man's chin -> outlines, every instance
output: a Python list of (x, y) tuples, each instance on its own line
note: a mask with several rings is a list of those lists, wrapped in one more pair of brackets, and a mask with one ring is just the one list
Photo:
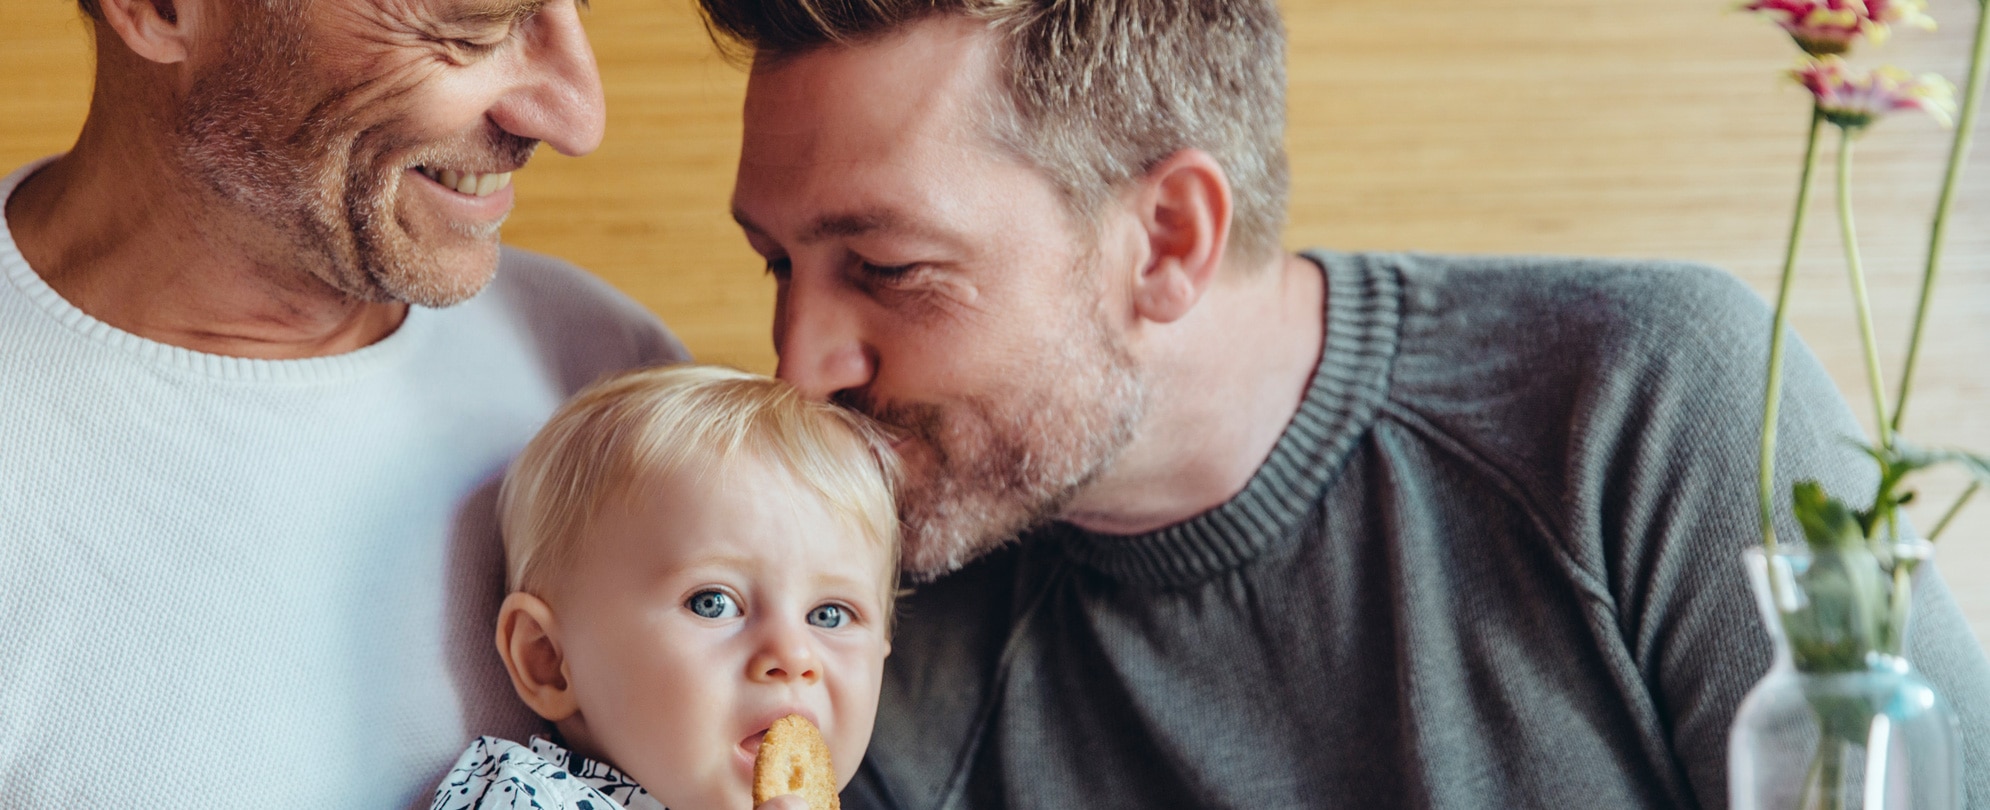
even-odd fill
[[(479, 293), (494, 277), (500, 254), (500, 229), (509, 212), (509, 188), (505, 189), (503, 206), (475, 217), (451, 216), (464, 213), (429, 198), (444, 195), (462, 197), (441, 190), (423, 176), (409, 171), (418, 180), (401, 184), (394, 216), (376, 218), (371, 240), (372, 254), (363, 258), (369, 280), (390, 300), (419, 306), (439, 308), (462, 303)], [(449, 199), (442, 202), (461, 204), (466, 200)]]
[(405, 240), (399, 249), (386, 251), (394, 255), (369, 257), (365, 271), (369, 281), (382, 299), (431, 308), (443, 308), (462, 303), (477, 295), (495, 277), (500, 253), (499, 244), (494, 230), (488, 238), (468, 238), (454, 235), (439, 245), (416, 247)]
[(905, 526), (900, 568), (917, 582), (929, 582), (951, 573), (1014, 541), (1020, 534), (1039, 522), (1037, 511), (1008, 494), (976, 487), (986, 482), (969, 482), (965, 487), (957, 482), (936, 487), (925, 487), (904, 491), (901, 512)]
[(466, 302), (482, 291), (495, 276), (495, 256), (490, 264), (476, 271), (457, 274), (430, 272), (421, 277), (408, 279), (390, 288), (389, 293), (396, 301), (416, 306), (431, 308), (447, 308)]

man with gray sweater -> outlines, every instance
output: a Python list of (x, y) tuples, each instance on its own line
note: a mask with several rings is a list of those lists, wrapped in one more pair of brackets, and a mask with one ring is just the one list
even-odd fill
[[(1669, 263), (1284, 253), (1283, 30), (1273, 1), (701, 0), (723, 47), (752, 55), (734, 215), (778, 283), (775, 335), (782, 377), (896, 427), (905, 468), (906, 567), (919, 588), (903, 601), (871, 758), (846, 798), (852, 807), (1725, 807), (1727, 726), (1771, 654), (1739, 557), (1758, 540), (1752, 482), (1768, 319), (1760, 301), (1719, 271)], [(1961, 715), (1970, 795), (1990, 802), (1990, 667), (1938, 577), (1923, 580), (1909, 653)], [(1840, 439), (1857, 429), (1814, 360), (1799, 352), (1790, 369), (1779, 456), (1781, 473), (1854, 493), (1869, 469)]]
[(499, 246), (498, 227), (513, 204), (509, 181), (542, 140), (567, 155), (592, 151), (604, 129), (600, 85), (574, 0), (84, 0), (98, 59), (91, 112), (71, 152), (15, 170), (0, 183), (5, 215), (0, 231), (0, 805), (15, 807), (396, 808), (423, 801), (465, 743), (483, 733), (527, 736), (540, 726), (513, 695), (488, 630), (504, 585), (492, 509), (495, 482), (510, 459), (568, 394), (608, 371), (683, 358), (682, 346), (648, 313), (573, 266)]

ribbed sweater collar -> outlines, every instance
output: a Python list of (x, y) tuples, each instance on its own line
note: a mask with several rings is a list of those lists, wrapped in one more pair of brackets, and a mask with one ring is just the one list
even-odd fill
[(1312, 512), (1362, 435), (1370, 428), (1385, 396), (1400, 334), (1402, 282), (1383, 257), (1315, 252), (1303, 255), (1323, 267), (1327, 288), (1322, 355), (1300, 406), (1266, 460), (1243, 489), (1229, 501), (1187, 521), (1143, 535), (1106, 535), (1059, 523), (1046, 534), (1065, 554), (1095, 571), (1129, 584), (1176, 588), (1197, 583), (1246, 565), (1280, 544), (1295, 542), (1306, 517)]

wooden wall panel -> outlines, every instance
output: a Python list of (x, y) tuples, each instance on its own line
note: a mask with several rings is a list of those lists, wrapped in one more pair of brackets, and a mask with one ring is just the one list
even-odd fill
[[(1765, 296), (1771, 289), (1793, 196), (1808, 99), (1778, 74), (1794, 64), (1794, 51), (1770, 24), (1731, 12), (1728, 0), (1655, 3), (1631, 0), (1287, 0), (1291, 39), (1290, 142), (1295, 178), (1289, 243), (1295, 247), (1676, 257), (1726, 266)], [(714, 55), (686, 0), (597, 0), (588, 16), (611, 109), (607, 141), (595, 156), (570, 160), (546, 151), (517, 177), (521, 203), (506, 231), (511, 243), (559, 255), (592, 269), (663, 316), (699, 356), (767, 372), (774, 364), (767, 337), (772, 286), (727, 217), (744, 75)], [(1990, 144), (1974, 157), (1951, 231), (1949, 269), (1908, 434), (1924, 443), (1990, 447)], [(1891, 375), (1896, 371), (1947, 135), (1923, 117), (1904, 116), (1880, 124), (1859, 146), (1860, 223)], [(86, 29), (67, 0), (0, 0), (0, 167), (65, 149), (87, 105), (90, 58)], [(1819, 189), (1794, 321), (1860, 411), (1867, 400), (1829, 201)], [(1990, 506), (1978, 504), (1950, 530), (1940, 564), (1980, 635), (1990, 639)], [(1931, 0), (1942, 32), (1900, 31), (1889, 46), (1859, 56), (1960, 76), (1973, 1)], [(1928, 485), (1926, 501), (1944, 503), (1962, 484), (1952, 476)]]

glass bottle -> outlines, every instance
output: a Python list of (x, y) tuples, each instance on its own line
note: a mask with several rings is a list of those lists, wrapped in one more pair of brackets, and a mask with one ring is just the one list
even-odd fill
[[(1916, 540), (1889, 549), (1895, 567), (1906, 566), (1898, 579), (1881, 574), (1872, 557), (1788, 548), (1772, 556), (1753, 548), (1744, 555), (1762, 616), (1774, 640), (1775, 660), (1767, 675), (1750, 690), (1738, 710), (1729, 737), (1729, 791), (1732, 810), (1954, 810), (1962, 805), (1962, 764), (1958, 725), (1953, 711), (1901, 654), (1912, 571), (1932, 553), (1929, 544)], [(1837, 572), (1862, 570), (1871, 565), (1874, 576), (1848, 578)]]

